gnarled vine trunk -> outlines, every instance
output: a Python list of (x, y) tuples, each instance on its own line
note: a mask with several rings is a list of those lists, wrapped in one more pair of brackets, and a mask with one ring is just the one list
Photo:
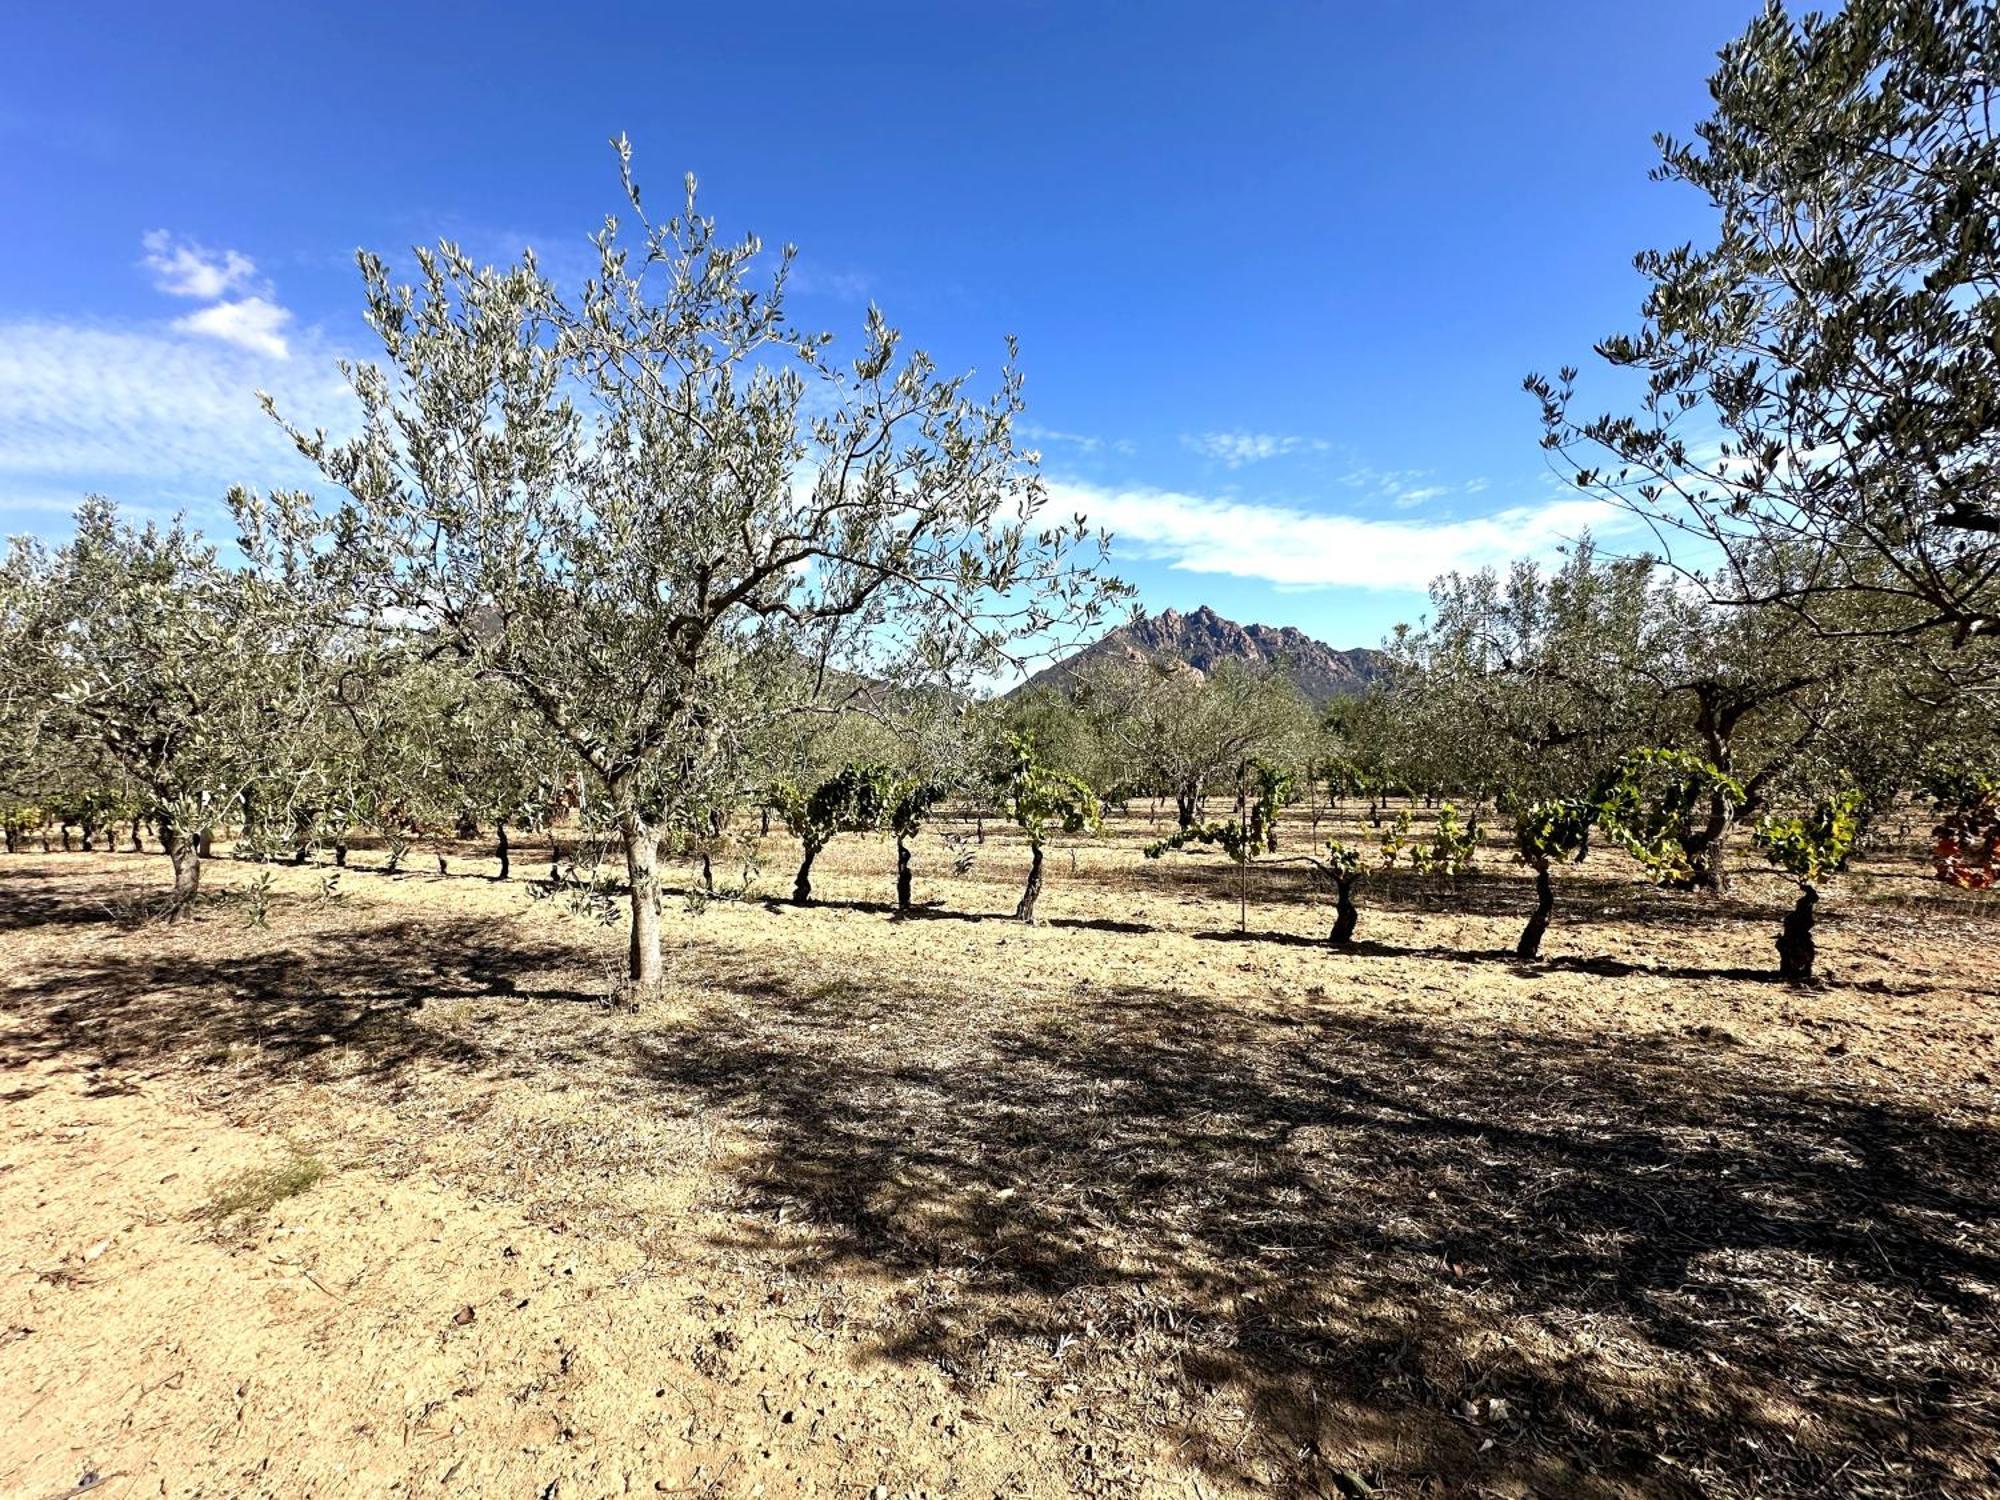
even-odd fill
[(1816, 954), (1814, 935), (1815, 908), (1818, 898), (1817, 890), (1809, 884), (1801, 884), (1799, 900), (1785, 919), (1776, 945), (1780, 958), (1780, 974), (1786, 981), (1803, 982), (1813, 977)]
[(1358, 919), (1358, 911), (1352, 899), (1352, 889), (1356, 876), (1348, 875), (1344, 877), (1336, 876), (1337, 901), (1336, 910), (1336, 920), (1330, 934), (1330, 941), (1334, 947), (1344, 948), (1351, 945)]
[(792, 900), (797, 904), (805, 904), (810, 900), (811, 894), (810, 874), (812, 866), (819, 850), (818, 846), (809, 843), (805, 845), (802, 860), (795, 878)]
[(1537, 865), (1535, 879), (1536, 905), (1517, 944), (1516, 951), (1517, 957), (1523, 960), (1538, 959), (1541, 943), (1552, 917), (1554, 908), (1554, 894), (1552, 876), (1548, 864)]
[(1015, 914), (1018, 920), (1031, 924), (1035, 921), (1035, 906), (1042, 888), (1044, 857), (1044, 851), (1041, 843), (1034, 843), (1032, 847), (1031, 864), (1023, 894)]

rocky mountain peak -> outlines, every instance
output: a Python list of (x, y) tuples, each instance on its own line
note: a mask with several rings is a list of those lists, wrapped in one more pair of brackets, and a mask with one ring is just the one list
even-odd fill
[(1101, 639), (1031, 678), (1018, 692), (1038, 684), (1058, 684), (1092, 661), (1118, 657), (1174, 662), (1205, 674), (1227, 661), (1274, 670), (1291, 679), (1308, 699), (1317, 704), (1362, 692), (1382, 669), (1382, 653), (1368, 648), (1336, 650), (1292, 627), (1242, 626), (1204, 605), (1184, 614), (1172, 607), (1113, 630)]

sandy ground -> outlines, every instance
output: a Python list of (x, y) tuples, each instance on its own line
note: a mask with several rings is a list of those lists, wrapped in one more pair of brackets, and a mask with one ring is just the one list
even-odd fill
[[(1821, 986), (1794, 990), (1768, 980), (1784, 886), (1758, 876), (1720, 906), (1642, 890), (1608, 854), (1568, 874), (1544, 964), (1511, 960), (1528, 887), (1498, 853), (1457, 889), (1408, 877), (1365, 886), (1361, 950), (1327, 951), (1328, 902), (1301, 865), (1255, 869), (1240, 933), (1237, 872), (1213, 855), (1141, 861), (1144, 820), (1051, 859), (1041, 927), (1007, 922), (1026, 852), (996, 834), (961, 876), (936, 836), (917, 845), (919, 915), (892, 920), (890, 846), (843, 838), (815, 870), (820, 907), (723, 900), (669, 917), (670, 985), (636, 1010), (613, 1008), (622, 934), (529, 896), (533, 849), (503, 886), (471, 846), (389, 878), (367, 850), (345, 874), (217, 861), (199, 918), (170, 928), (135, 920), (166, 874), (159, 855), (20, 855), (0, 864), (0, 1495), (209, 1495), (1979, 1495), (2000, 1493), (2000, 1236), (1993, 996), (2000, 907), (1931, 886), (1914, 856), (1879, 855), (1827, 898)], [(753, 895), (789, 890), (792, 855), (774, 839)]]

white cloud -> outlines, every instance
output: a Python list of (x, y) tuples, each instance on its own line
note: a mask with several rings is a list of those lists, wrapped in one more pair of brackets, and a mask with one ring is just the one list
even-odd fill
[(155, 284), (161, 292), (210, 302), (249, 282), (255, 273), (254, 261), (232, 249), (214, 251), (188, 240), (176, 240), (166, 229), (149, 231), (143, 238), (144, 264), (155, 273)]
[(1428, 485), (1405, 490), (1396, 496), (1394, 503), (1397, 508), (1409, 508), (1421, 505), (1425, 502), (1451, 493), (1450, 487), (1442, 485)]
[(38, 511), (66, 498), (65, 510), (93, 488), (123, 502), (218, 505), (229, 484), (283, 485), (307, 483), (314, 474), (255, 399), (258, 387), (270, 390), (286, 415), (308, 427), (322, 424), (338, 432), (354, 420), (353, 401), (326, 351), (311, 347), (282, 367), (228, 344), (197, 343), (159, 333), (44, 322), (0, 323), (0, 512)]
[(210, 306), (176, 320), (173, 325), (178, 330), (209, 336), (276, 359), (288, 359), (291, 350), (282, 331), (292, 317), (290, 311), (260, 296), (251, 296)]
[(1331, 446), (1323, 440), (1296, 436), (1238, 431), (1184, 434), (1181, 439), (1183, 446), (1232, 468), (1301, 451), (1326, 452)]
[(1181, 570), (1264, 580), (1285, 589), (1356, 587), (1387, 590), (1421, 590), (1443, 572), (1502, 565), (1519, 556), (1546, 556), (1587, 529), (1608, 533), (1630, 518), (1602, 502), (1574, 497), (1501, 510), (1486, 516), (1437, 523), (1336, 514), (1157, 490), (1118, 490), (1077, 483), (1051, 484), (1052, 508), (1085, 515), (1092, 526), (1110, 529), (1115, 547)]
[(274, 359), (288, 359), (291, 349), (284, 331), (293, 314), (274, 300), (275, 294), (268, 283), (256, 281), (255, 262), (234, 249), (214, 250), (159, 229), (142, 236), (143, 262), (154, 274), (156, 287), (167, 294), (212, 303), (173, 322), (177, 330), (217, 339)]

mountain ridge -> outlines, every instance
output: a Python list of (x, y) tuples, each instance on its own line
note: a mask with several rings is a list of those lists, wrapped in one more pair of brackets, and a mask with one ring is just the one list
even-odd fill
[(1385, 670), (1387, 654), (1369, 646), (1338, 650), (1292, 626), (1240, 625), (1205, 605), (1185, 613), (1170, 608), (1155, 615), (1143, 615), (1032, 675), (1008, 696), (1043, 687), (1060, 687), (1088, 665), (1114, 658), (1175, 661), (1205, 675), (1226, 661), (1269, 668), (1290, 679), (1315, 706), (1362, 693)]

